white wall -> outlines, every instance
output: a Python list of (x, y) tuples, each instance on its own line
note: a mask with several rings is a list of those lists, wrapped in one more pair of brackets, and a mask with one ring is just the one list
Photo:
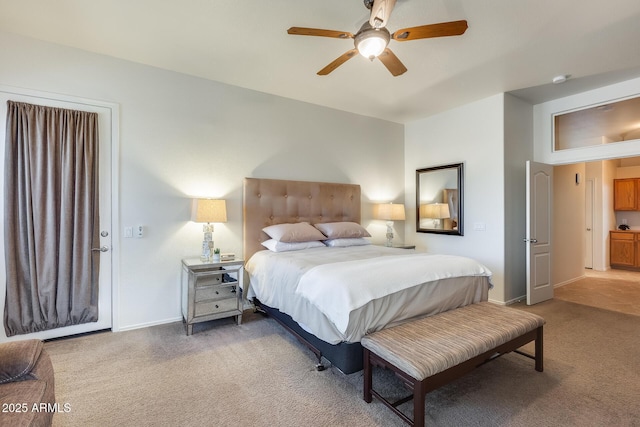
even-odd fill
[[(503, 118), (504, 96), (500, 94), (443, 113), (410, 123), (405, 126), (405, 176), (407, 219), (405, 225), (407, 241), (431, 252), (469, 256), (485, 264), (493, 273), (494, 288), (490, 293), (490, 299), (504, 302), (504, 240), (505, 232), (504, 221), (504, 155)], [(416, 232), (415, 191), (415, 171), (422, 168), (464, 162), (464, 236), (442, 235)], [(485, 231), (473, 230), (476, 224), (485, 226)]]
[(614, 209), (614, 187), (613, 182), (619, 164), (619, 160), (607, 160), (602, 162), (602, 182), (600, 199), (601, 199), (602, 218), (601, 223), (601, 241), (604, 242), (600, 251), (596, 253), (599, 258), (598, 264), (594, 266), (603, 271), (610, 269), (610, 236), (609, 231), (616, 229), (617, 225)]
[(585, 174), (585, 163), (573, 164), (553, 167), (553, 214), (552, 218), (553, 230), (552, 239), (553, 251), (552, 274), (552, 283), (556, 286), (568, 283), (584, 275), (585, 261), (585, 189), (584, 179), (577, 185), (575, 181), (575, 174), (580, 173), (584, 178)]
[[(191, 198), (197, 195), (227, 199), (228, 223), (215, 226), (214, 239), (224, 252), (242, 253), (242, 180), (244, 176), (357, 183), (363, 187), (363, 223), (380, 243), (384, 240), (385, 223), (371, 220), (371, 203), (383, 201), (401, 202), (404, 196), (403, 126), (397, 124), (312, 105), (73, 49), (40, 42), (0, 32), (0, 84), (112, 102), (120, 105), (120, 129), (119, 188), (113, 193), (120, 203), (119, 222), (122, 227), (144, 225), (147, 235), (141, 239), (123, 239), (113, 253), (121, 275), (113, 279), (119, 298), (114, 314), (122, 330), (180, 319), (179, 275), (181, 257), (198, 255), (202, 236), (200, 225), (189, 222)], [(481, 175), (474, 163), (472, 175)], [(474, 139), (471, 129), (467, 138)], [(489, 217), (481, 212), (482, 221)]]
[(505, 292), (502, 301), (509, 303), (522, 298), (526, 296), (526, 243), (522, 240), (527, 236), (526, 227), (526, 162), (533, 159), (533, 106), (509, 94), (505, 94), (504, 117), (505, 147), (504, 166), (505, 180)]
[(609, 251), (609, 231), (616, 229), (616, 222), (615, 213), (613, 207), (613, 181), (620, 161), (618, 160), (607, 160), (603, 161), (586, 162), (585, 166), (585, 180), (592, 180), (594, 184), (594, 197), (593, 204), (594, 208), (593, 223), (593, 263), (592, 270), (605, 271), (610, 268)]

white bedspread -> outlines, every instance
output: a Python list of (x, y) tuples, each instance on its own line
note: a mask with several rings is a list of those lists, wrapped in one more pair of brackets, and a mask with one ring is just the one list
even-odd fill
[(263, 303), (289, 315), (305, 329), (328, 343), (357, 342), (367, 333), (398, 324), (415, 317), (430, 315), (487, 299), (491, 272), (485, 267), (467, 258), (441, 255), (431, 255), (410, 250), (371, 245), (345, 248), (331, 248), (327, 247), (280, 253), (265, 250), (255, 253), (247, 263), (246, 268), (250, 281), (243, 293), (249, 299), (255, 296)]
[(457, 256), (419, 253), (408, 255), (398, 255), (320, 265), (309, 270), (302, 275), (296, 288), (296, 293), (309, 301), (331, 320), (342, 334), (346, 332), (351, 312), (363, 306), (373, 300), (381, 298), (420, 284), (441, 279), (468, 276), (483, 276), (490, 277), (491, 273), (486, 267), (471, 259)]

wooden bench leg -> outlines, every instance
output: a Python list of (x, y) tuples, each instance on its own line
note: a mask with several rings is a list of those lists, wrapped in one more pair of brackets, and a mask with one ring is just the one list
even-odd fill
[(539, 372), (543, 372), (543, 326), (537, 327), (537, 332), (535, 342), (535, 370)]
[(414, 412), (413, 423), (412, 425), (416, 426), (423, 427), (425, 422), (425, 407), (426, 385), (426, 379), (421, 381), (417, 381), (414, 385), (413, 398)]
[(368, 403), (372, 403), (372, 395), (371, 391), (372, 387), (372, 369), (370, 357), (370, 352), (367, 348), (363, 348), (363, 352), (364, 364), (363, 368), (364, 384), (363, 396), (364, 400)]

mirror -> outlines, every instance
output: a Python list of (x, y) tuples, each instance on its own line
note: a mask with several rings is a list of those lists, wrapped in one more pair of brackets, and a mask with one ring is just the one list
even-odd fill
[(420, 169), (416, 170), (416, 230), (419, 232), (458, 235), (463, 236), (463, 163), (446, 165)]

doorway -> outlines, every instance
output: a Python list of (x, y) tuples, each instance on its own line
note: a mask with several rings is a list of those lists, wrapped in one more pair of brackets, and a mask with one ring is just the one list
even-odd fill
[[(114, 184), (114, 160), (118, 158), (113, 155), (117, 146), (117, 134), (118, 106), (115, 104), (20, 89), (0, 87), (0, 117), (6, 118), (8, 100), (47, 106), (94, 112), (98, 114), (99, 132), (99, 177), (101, 246), (108, 249), (100, 253), (100, 265), (98, 304), (98, 321), (43, 331), (35, 333), (19, 335), (7, 338), (4, 329), (0, 327), (0, 342), (33, 338), (38, 339), (48, 339), (113, 328), (113, 299), (114, 295), (112, 283), (113, 271), (113, 248), (117, 242), (113, 234), (114, 226), (113, 217), (112, 188), (117, 188)], [(4, 237), (4, 230), (0, 230), (0, 310), (4, 311), (6, 292), (6, 279)], [(0, 140), (5, 142), (5, 127), (0, 125)], [(0, 168), (4, 173), (4, 148), (0, 157)], [(3, 215), (4, 206), (1, 207), (0, 215)]]
[[(585, 181), (585, 258), (584, 265), (586, 269), (593, 269), (594, 247), (594, 235), (593, 231), (594, 223), (594, 179), (590, 178)], [(576, 180), (579, 184), (580, 179), (580, 175), (576, 175)]]
[(613, 179), (625, 177), (640, 177), (640, 157), (585, 162), (554, 166), (554, 215), (553, 281), (555, 289), (570, 284), (583, 278), (591, 273), (611, 271), (609, 259), (609, 233), (625, 220), (631, 226), (640, 229), (640, 211), (614, 212), (613, 205)]

